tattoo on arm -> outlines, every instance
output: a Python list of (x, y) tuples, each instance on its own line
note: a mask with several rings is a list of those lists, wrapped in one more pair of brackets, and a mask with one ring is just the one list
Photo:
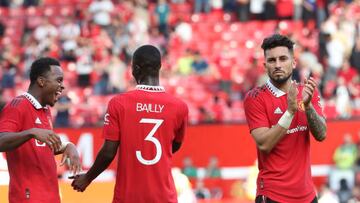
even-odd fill
[(308, 123), (310, 130), (314, 137), (317, 141), (321, 141), (325, 139), (326, 135), (326, 123), (324, 118), (318, 115), (313, 106), (311, 106), (305, 110)]

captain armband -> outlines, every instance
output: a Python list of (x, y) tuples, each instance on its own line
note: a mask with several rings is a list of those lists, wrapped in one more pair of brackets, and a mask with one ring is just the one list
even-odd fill
[(291, 112), (286, 111), (285, 112), (279, 120), (278, 123), (280, 126), (286, 129), (289, 129), (290, 126), (293, 118), (294, 116), (294, 114), (289, 113)]

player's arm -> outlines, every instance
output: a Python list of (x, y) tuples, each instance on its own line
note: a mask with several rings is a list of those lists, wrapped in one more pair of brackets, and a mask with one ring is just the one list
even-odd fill
[(322, 141), (326, 138), (326, 134), (327, 128), (325, 118), (319, 115), (315, 109), (312, 103), (312, 99), (317, 85), (313, 78), (308, 78), (310, 79), (305, 80), (305, 85), (303, 91), (303, 100), (305, 108), (305, 111), (309, 127), (310, 130), (314, 138), (318, 141)]
[(0, 135), (0, 151), (2, 152), (14, 150), (29, 140), (33, 138), (45, 143), (54, 151), (58, 151), (61, 147), (61, 141), (58, 135), (56, 135), (53, 131), (49, 130), (36, 128), (31, 128), (33, 129), (26, 130), (19, 132), (1, 132)]
[[(266, 153), (270, 153), (275, 146), (282, 138), (287, 132), (290, 126), (295, 113), (297, 110), (297, 104), (296, 97), (298, 92), (295, 83), (292, 83), (288, 92), (287, 97), (288, 108), (286, 112), (282, 116), (279, 120), (277, 124), (271, 127), (262, 127), (264, 124), (262, 126), (255, 128), (251, 130), (251, 134), (255, 141), (257, 145), (258, 149)], [(250, 103), (246, 105), (251, 109), (249, 113), (246, 108), (247, 117), (251, 117), (256, 118), (257, 122), (264, 122), (261, 120), (267, 119), (267, 115), (264, 115), (265, 109), (261, 109), (264, 105), (261, 103)], [(259, 114), (261, 116), (255, 116)], [(251, 121), (255, 119), (250, 119)]]
[(188, 108), (186, 104), (184, 102), (183, 104), (181, 120), (181, 123), (179, 127), (176, 131), (175, 136), (175, 138), (172, 143), (172, 153), (176, 153), (181, 147), (182, 143), (183, 142), (187, 127), (188, 121)]
[(109, 166), (112, 161), (116, 155), (119, 144), (119, 141), (115, 141), (105, 140), (105, 141), (101, 149), (98, 154), (94, 163), (87, 173), (85, 174), (75, 176), (75, 180), (72, 182), (72, 186), (75, 190), (83, 192), (90, 183)]
[(271, 128), (263, 127), (258, 128), (251, 130), (251, 134), (255, 141), (259, 150), (264, 152), (266, 153), (270, 153), (274, 147), (281, 139), (285, 134), (286, 136), (287, 129), (277, 124)]
[(310, 104), (307, 108), (306, 106), (305, 110), (307, 119), (310, 130), (314, 138), (318, 141), (322, 141), (326, 138), (326, 134), (327, 128), (325, 118), (319, 115), (316, 111), (311, 103)]
[(99, 152), (93, 165), (89, 170), (87, 173), (87, 177), (92, 181), (94, 179), (108, 167), (113, 160), (117, 152), (118, 147), (119, 145), (119, 141), (117, 141), (105, 140), (105, 141), (100, 151)]

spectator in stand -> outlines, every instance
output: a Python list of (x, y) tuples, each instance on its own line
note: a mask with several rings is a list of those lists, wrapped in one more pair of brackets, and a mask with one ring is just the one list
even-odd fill
[(357, 148), (353, 141), (352, 136), (352, 135), (348, 133), (344, 135), (344, 139), (342, 144), (336, 148), (336, 150), (333, 158), (336, 166), (339, 169), (352, 169), (354, 166), (356, 160), (357, 154)]
[(341, 179), (340, 182), (340, 188), (337, 192), (337, 194), (339, 198), (339, 203), (349, 203), (348, 201), (351, 199), (352, 195), (352, 190), (349, 186), (346, 179)]
[(340, 40), (333, 35), (327, 35), (326, 46), (326, 50), (328, 54), (328, 66), (324, 77), (325, 82), (334, 79), (336, 76), (338, 71), (343, 64), (344, 62), (345, 51), (345, 47), (343, 45)]
[(156, 5), (155, 9), (155, 13), (156, 23), (158, 27), (160, 33), (164, 35), (167, 39), (169, 35), (169, 17), (171, 10), (170, 12), (170, 7), (166, 0), (158, 0), (158, 2)]
[(209, 13), (211, 8), (210, 0), (195, 0), (193, 1), (194, 3), (194, 13), (199, 13), (203, 12), (205, 13)]
[(23, 5), (24, 7), (37, 6), (39, 5), (39, 0), (23, 0)]
[(318, 203), (339, 203), (339, 199), (336, 193), (329, 188), (328, 184), (325, 184), (321, 186), (319, 193), (319, 198)]
[(335, 168), (331, 171), (329, 179), (330, 181), (330, 188), (336, 191), (340, 189), (340, 180), (342, 179), (346, 179), (347, 183), (348, 184), (350, 188), (352, 188), (354, 184), (354, 179), (355, 175), (353, 170), (354, 168), (357, 157), (358, 152), (357, 151), (357, 147), (353, 142), (352, 135), (348, 133), (344, 135), (343, 143), (339, 146), (336, 149), (334, 153), (333, 158), (335, 164)]
[(264, 11), (265, 1), (267, 0), (250, 0), (249, 3), (249, 10), (251, 17), (252, 20), (264, 20)]
[(58, 29), (52, 24), (50, 22), (48, 18), (43, 18), (42, 22), (40, 25), (35, 28), (34, 32), (34, 36), (36, 40), (40, 43), (50, 39), (58, 36)]
[(151, 27), (149, 33), (149, 44), (150, 44), (156, 47), (161, 51), (162, 55), (166, 55), (167, 51), (166, 49), (167, 43), (167, 41), (165, 37), (159, 32), (158, 28), (154, 27)]
[(127, 66), (126, 65), (115, 53), (111, 53), (110, 63), (106, 66), (106, 71), (109, 76), (109, 80), (110, 90), (111, 93), (118, 93), (126, 91), (128, 81), (126, 77), (127, 70)]
[(204, 57), (202, 57), (201, 53), (198, 51), (196, 51), (194, 52), (193, 61), (191, 65), (193, 72), (198, 75), (207, 75), (209, 72), (209, 65), (207, 61)]
[(338, 73), (338, 77), (341, 78), (343, 78), (346, 85), (347, 85), (355, 80), (355, 79), (358, 75), (357, 71), (352, 67), (351, 66), (349, 60), (345, 60), (343, 64)]
[(104, 71), (101, 75), (99, 80), (95, 83), (94, 88), (94, 94), (97, 95), (106, 95), (110, 93), (109, 79), (109, 75), (105, 72)]
[(177, 23), (175, 27), (175, 31), (174, 34), (181, 39), (182, 42), (186, 43), (191, 41), (192, 39), (193, 33), (191, 24), (180, 18), (180, 19)]
[(55, 127), (70, 127), (70, 117), (71, 99), (64, 93), (63, 95), (59, 97), (58, 101), (55, 106), (55, 108), (57, 111), (56, 117), (55, 118)]
[(185, 157), (183, 161), (183, 164), (182, 173), (186, 175), (187, 177), (192, 178), (197, 178), (198, 174), (197, 176), (197, 171), (196, 167), (193, 166), (193, 163), (191, 158), (189, 157)]
[(338, 114), (340, 118), (347, 119), (351, 116), (352, 109), (351, 102), (350, 94), (345, 82), (345, 80), (343, 77), (339, 77), (338, 79), (337, 77), (337, 86), (335, 92), (336, 90), (336, 109)]
[(204, 181), (202, 179), (198, 179), (196, 182), (196, 186), (194, 190), (195, 195), (197, 199), (210, 199), (211, 197), (211, 195), (209, 189), (205, 187)]
[(105, 27), (111, 24), (111, 14), (114, 10), (114, 6), (111, 0), (93, 0), (89, 6), (89, 11), (92, 15), (92, 17), (95, 23), (101, 26)]
[(194, 60), (194, 57), (192, 51), (193, 50), (187, 49), (183, 55), (184, 56), (179, 57), (173, 70), (176, 74), (178, 74), (182, 76), (189, 76), (192, 72), (192, 66), (191, 66)]
[(352, 50), (350, 58), (350, 62), (351, 66), (355, 68), (357, 71), (359, 75), (360, 73), (360, 38), (359, 34), (356, 38), (355, 44)]
[(237, 0), (235, 6), (235, 14), (237, 17), (239, 21), (244, 22), (249, 20), (249, 0)]
[(307, 25), (310, 20), (314, 20), (315, 19), (316, 5), (316, 1), (312, 0), (304, 0), (302, 4), (302, 19), (305, 25)]
[(15, 87), (15, 76), (17, 71), (17, 67), (13, 66), (13, 64), (11, 64), (7, 61), (5, 60), (0, 62), (0, 68), (1, 66), (3, 70), (2, 74), (1, 83), (1, 88), (5, 89), (10, 88), (10, 89)]
[(58, 30), (59, 30), (59, 36), (63, 46), (62, 48), (66, 51), (71, 50), (75, 50), (77, 47), (77, 39), (80, 35), (80, 27), (76, 22), (75, 24), (75, 19), (71, 16), (67, 17), (66, 18), (64, 24), (61, 25)]
[(205, 172), (205, 177), (212, 178), (219, 178), (221, 177), (221, 173), (220, 169), (218, 165), (218, 158), (214, 156), (213, 156), (211, 157), (210, 157), (208, 165)]
[(0, 43), (3, 36), (4, 36), (6, 27), (5, 27), (4, 23), (0, 20)]

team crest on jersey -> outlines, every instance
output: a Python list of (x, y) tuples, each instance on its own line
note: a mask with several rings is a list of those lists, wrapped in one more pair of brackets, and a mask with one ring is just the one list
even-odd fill
[(298, 100), (298, 110), (301, 111), (305, 111), (305, 108), (304, 103), (301, 99), (299, 102)]
[(104, 125), (109, 125), (110, 121), (109, 120), (109, 115), (110, 117), (109, 113), (106, 113), (104, 117)]
[(41, 147), (45, 147), (46, 145), (46, 143), (44, 142), (40, 142), (42, 141), (35, 140), (35, 142), (36, 146)]

